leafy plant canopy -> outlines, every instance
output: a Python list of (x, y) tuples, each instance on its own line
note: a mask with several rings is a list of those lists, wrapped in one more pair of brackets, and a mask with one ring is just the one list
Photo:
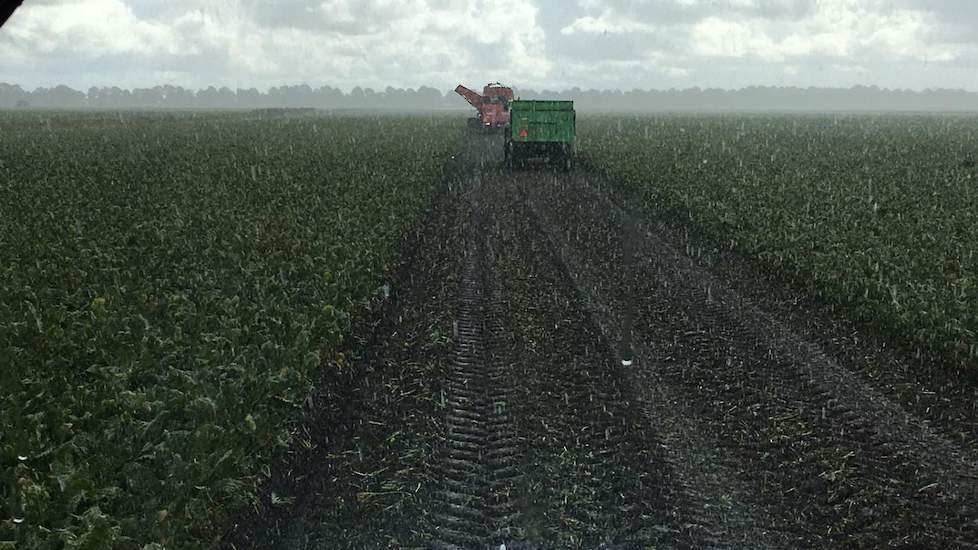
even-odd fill
[(824, 297), (846, 304), (857, 317), (877, 322), (902, 338), (942, 351), (961, 366), (974, 364), (978, 354), (978, 268), (978, 172), (975, 168), (975, 121), (972, 117), (852, 115), (742, 115), (692, 116), (670, 115), (638, 117), (597, 117), (582, 121), (580, 149), (593, 163), (648, 200), (688, 214), (694, 223), (703, 225), (732, 245), (759, 257), (779, 271), (812, 285)]
[(459, 135), (460, 121), (442, 117), (365, 117), (325, 116), (258, 118), (232, 114), (67, 114), (9, 113), (0, 117), (0, 424), (0, 537), (20, 548), (209, 548), (231, 513), (252, 503), (259, 483), (268, 476), (270, 453), (291, 443), (290, 421), (298, 417), (316, 369), (347, 369), (338, 353), (351, 314), (376, 295), (397, 243), (418, 218)]

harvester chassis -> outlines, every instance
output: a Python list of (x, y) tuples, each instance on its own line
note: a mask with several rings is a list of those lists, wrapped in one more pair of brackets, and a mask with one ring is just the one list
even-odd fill
[(473, 132), (491, 133), (494, 134), (504, 131), (507, 127), (506, 125), (492, 124), (484, 124), (480, 118), (468, 118), (466, 126), (468, 131)]
[(573, 166), (573, 161), (575, 154), (575, 148), (573, 143), (559, 142), (515, 142), (507, 135), (504, 150), (504, 161), (507, 168), (524, 168), (529, 162), (542, 161), (561, 168), (566, 171), (570, 171)]

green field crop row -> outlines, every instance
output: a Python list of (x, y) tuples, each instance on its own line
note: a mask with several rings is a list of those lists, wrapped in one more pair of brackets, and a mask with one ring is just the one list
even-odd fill
[(257, 485), (268, 476), (268, 459), (275, 448), (290, 445), (290, 422), (298, 418), (315, 368), (345, 368), (337, 352), (352, 313), (375, 296), (398, 240), (416, 221), (460, 134), (461, 121), (436, 117), (316, 117), (257, 120), (240, 115), (124, 114), (18, 114), (0, 116), (0, 493), (0, 541), (14, 541), (17, 548), (73, 548), (208, 547), (230, 514), (252, 503)]
[(847, 304), (857, 317), (871, 320), (904, 338), (947, 352), (954, 362), (973, 365), (978, 351), (978, 181), (974, 160), (977, 151), (975, 118), (912, 116), (754, 115), (604, 117), (585, 119), (580, 126), (580, 151), (596, 165), (645, 199), (685, 213), (728, 243), (761, 257), (782, 272), (810, 283), (825, 297)]

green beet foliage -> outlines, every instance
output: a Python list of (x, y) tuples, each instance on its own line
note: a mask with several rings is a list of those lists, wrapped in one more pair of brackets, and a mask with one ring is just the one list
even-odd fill
[(375, 297), (398, 242), (416, 222), (460, 134), (461, 121), (439, 116), (261, 118), (239, 114), (120, 114), (12, 113), (0, 115), (0, 477), (0, 540), (24, 549), (92, 548), (211, 548), (232, 514), (252, 504), (259, 484), (268, 476), (273, 450), (293, 444), (292, 432), (316, 369), (352, 368), (337, 354), (352, 315)]
[(761, 258), (779, 272), (809, 284), (825, 298), (845, 304), (856, 317), (872, 321), (901, 338), (941, 352), (958, 366), (974, 366), (978, 353), (978, 184), (976, 122), (974, 117), (851, 115), (667, 115), (659, 116), (585, 118), (579, 126), (579, 149), (591, 162), (645, 199), (684, 213), (724, 241)]

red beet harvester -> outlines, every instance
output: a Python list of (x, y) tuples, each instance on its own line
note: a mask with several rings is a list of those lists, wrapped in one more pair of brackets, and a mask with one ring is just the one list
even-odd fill
[(488, 129), (505, 128), (510, 122), (509, 106), (514, 97), (512, 88), (504, 86), (498, 83), (490, 83), (485, 86), (482, 95), (462, 85), (457, 86), (455, 91), (469, 102), (478, 112), (478, 117), (470, 120), (470, 126), (477, 126)]

